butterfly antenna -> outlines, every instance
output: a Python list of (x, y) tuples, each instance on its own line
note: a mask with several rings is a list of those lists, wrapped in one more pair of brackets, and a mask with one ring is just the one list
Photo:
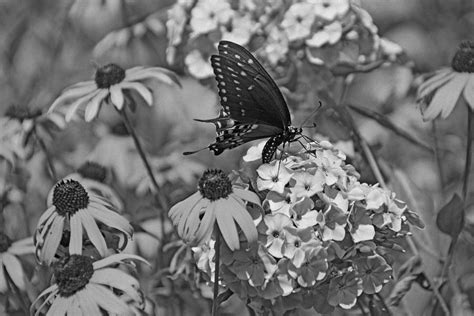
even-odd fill
[(319, 104), (310, 114), (301, 124), (301, 128), (312, 128), (316, 127), (316, 124), (314, 122), (312, 125), (308, 126), (304, 126), (304, 125), (310, 118), (314, 117), (317, 113), (322, 107), (322, 103), (323, 102), (319, 101)]

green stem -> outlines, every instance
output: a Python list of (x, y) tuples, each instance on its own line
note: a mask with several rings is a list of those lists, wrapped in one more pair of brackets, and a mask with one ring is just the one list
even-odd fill
[(468, 128), (467, 139), (466, 156), (463, 182), (462, 193), (464, 204), (466, 204), (467, 195), (469, 187), (469, 179), (471, 170), (472, 158), (472, 143), (474, 136), (474, 110), (468, 107)]
[(445, 182), (440, 153), (439, 145), (439, 141), (438, 137), (437, 128), (435, 120), (433, 120), (432, 123), (432, 130), (434, 142), (434, 150), (437, 168), (440, 185), (440, 190), (442, 195), (444, 195)]
[(220, 255), (220, 232), (219, 228), (216, 223), (215, 225), (216, 239), (214, 247), (215, 251), (215, 271), (214, 276), (213, 297), (212, 312), (212, 316), (214, 316), (218, 315), (217, 310), (218, 312), (218, 299), (219, 281), (219, 277)]

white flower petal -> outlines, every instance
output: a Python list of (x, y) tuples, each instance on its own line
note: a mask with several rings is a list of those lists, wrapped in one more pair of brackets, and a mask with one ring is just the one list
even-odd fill
[(78, 301), (79, 306), (81, 310), (82, 310), (84, 315), (101, 315), (100, 309), (98, 305), (94, 299), (91, 295), (91, 293), (85, 288), (82, 290), (77, 292), (76, 294)]
[(466, 101), (469, 105), (472, 111), (473, 109), (474, 111), (474, 75), (472, 74), (471, 74), (467, 82), (463, 92), (464, 97)]
[[(39, 314), (42, 310), (44, 306), (48, 304), (51, 299), (56, 295), (58, 290), (58, 286), (57, 284), (53, 284), (53, 285), (44, 290), (40, 295), (38, 295), (36, 299), (32, 303), (30, 307), (30, 314), (32, 314), (35, 309), (37, 310), (36, 311), (35, 316)], [(39, 302), (44, 296), (48, 296), (46, 298), (38, 308), (36, 309), (36, 306), (37, 302)]]
[(108, 313), (113, 313), (121, 315), (132, 315), (133, 313), (129, 308), (126, 303), (119, 299), (116, 295), (111, 292), (111, 290), (101, 285), (88, 283), (85, 289), (90, 292), (90, 297), (93, 298), (96, 303)]
[(434, 119), (441, 114), (444, 119), (451, 113), (459, 98), (461, 93), (465, 86), (469, 75), (462, 73), (457, 73), (452, 79), (443, 86), (437, 90), (432, 100), (423, 114), (424, 121), (428, 121)]
[(110, 92), (110, 96), (112, 104), (119, 110), (120, 110), (123, 108), (124, 102), (124, 97), (122, 89), (120, 84), (115, 84), (117, 85), (112, 85), (109, 90)]
[(141, 302), (141, 296), (138, 290), (139, 288), (139, 283), (136, 279), (124, 272), (118, 269), (112, 268), (103, 268), (105, 269), (96, 270), (93, 276), (90, 281), (94, 283), (112, 287), (120, 290), (137, 302)]
[(2, 254), (2, 258), (3, 264), (10, 277), (17, 287), (21, 290), (25, 290), (25, 284), (24, 279), (25, 275), (21, 263), (16, 257), (11, 254), (7, 252)]
[(132, 89), (138, 92), (143, 98), (149, 106), (153, 105), (153, 97), (152, 93), (148, 90), (146, 86), (141, 83), (135, 82), (123, 82), (121, 85), (123, 90), (124, 89)]
[(70, 218), (70, 231), (69, 252), (71, 254), (82, 254), (82, 243), (83, 231), (81, 222), (81, 218), (75, 214), (73, 214)]
[(31, 254), (34, 253), (35, 246), (34, 246), (32, 237), (28, 237), (23, 239), (12, 243), (12, 244), (8, 250), (8, 252), (17, 255)]
[(57, 296), (56, 296), (52, 303), (52, 304), (47, 313), (46, 316), (66, 316), (69, 308), (74, 298), (74, 296), (67, 297), (63, 297), (59, 295)]
[(144, 263), (149, 265), (149, 263), (144, 259), (142, 257), (130, 254), (126, 254), (120, 253), (122, 254), (115, 254), (94, 262), (93, 265), (94, 270), (97, 270), (110, 265), (113, 264), (122, 263), (126, 260), (131, 261), (136, 260)]
[(132, 73), (128, 73), (125, 78), (125, 82), (145, 80), (146, 79), (156, 79), (164, 83), (171, 85), (176, 85), (180, 86), (181, 85), (176, 75), (172, 72), (164, 68), (158, 67), (153, 67), (149, 68), (144, 68)]
[(88, 209), (95, 209), (95, 211), (90, 211), (89, 214), (96, 220), (110, 227), (115, 228), (125, 233), (130, 238), (133, 232), (133, 229), (128, 220), (119, 214), (115, 212), (108, 209), (99, 203), (91, 201)]
[(53, 221), (48, 231), (48, 235), (45, 239), (45, 241), (40, 253), (40, 261), (47, 263), (45, 264), (50, 264), (54, 258), (56, 252), (62, 237), (63, 232), (64, 220), (64, 216), (56, 216)]
[(92, 216), (87, 211), (83, 210), (79, 210), (74, 216), (79, 216), (88, 236), (88, 237), (96, 249), (97, 249), (101, 256), (106, 256), (107, 248), (105, 240)]
[(7, 285), (7, 281), (4, 274), (3, 263), (2, 256), (0, 256), (0, 293), (6, 293), (8, 289)]
[(100, 89), (95, 91), (94, 91), (82, 97), (75, 101), (68, 107), (67, 112), (65, 116), (65, 121), (68, 122), (72, 119), (79, 108), (80, 107), (98, 94), (101, 90)]
[(108, 94), (108, 90), (104, 89), (101, 89), (99, 93), (92, 98), (89, 102), (86, 107), (85, 114), (85, 122), (89, 122), (96, 117), (100, 108), (102, 101), (106, 98)]
[(63, 92), (53, 103), (48, 111), (48, 112), (52, 112), (57, 106), (62, 104), (71, 99), (79, 98), (84, 96), (88, 94), (97, 89), (94, 81), (89, 81), (85, 82), (82, 82), (78, 84), (72, 86), (63, 91)]

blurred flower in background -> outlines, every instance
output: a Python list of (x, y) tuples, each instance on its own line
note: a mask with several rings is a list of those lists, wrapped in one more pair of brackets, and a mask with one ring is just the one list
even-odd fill
[(89, 122), (97, 116), (103, 104), (110, 104), (120, 111), (126, 105), (137, 105), (133, 96), (130, 92), (136, 93), (140, 99), (144, 100), (149, 106), (153, 105), (153, 95), (147, 86), (147, 80), (152, 79), (160, 81), (167, 84), (180, 86), (179, 81), (175, 74), (168, 70), (158, 67), (144, 68), (146, 67), (134, 67), (126, 70), (115, 64), (108, 64), (97, 69), (94, 80), (87, 81), (78, 83), (67, 88), (63, 92), (53, 103), (48, 112), (53, 112), (56, 107), (67, 106), (65, 120), (70, 121), (81, 108), (85, 107), (84, 119)]
[(464, 100), (472, 112), (474, 109), (474, 42), (470, 41), (466, 41), (461, 43), (451, 62), (451, 67), (438, 70), (419, 86), (417, 93), (418, 95), (418, 101), (422, 107), (423, 120), (428, 121), (433, 120), (440, 116), (441, 118), (445, 119), (451, 114), (458, 102)]
[[(29, 254), (34, 254), (34, 249), (33, 240), (31, 237), (13, 242), (7, 235), (0, 231), (0, 293), (5, 293), (10, 290), (11, 282), (21, 291), (25, 291), (25, 282), (26, 276), (18, 256)], [(8, 276), (4, 275), (8, 272)]]
[[(101, 315), (101, 310), (113, 315), (133, 315), (133, 307), (143, 308), (144, 298), (140, 290), (138, 280), (115, 266), (134, 260), (147, 263), (143, 258), (134, 255), (116, 254), (94, 262), (90, 257), (78, 255), (65, 256), (54, 265), (54, 284), (43, 291), (31, 305), (30, 313), (36, 315), (64, 315), (68, 314), (81, 315)], [(119, 293), (123, 293), (128, 299), (123, 299)]]

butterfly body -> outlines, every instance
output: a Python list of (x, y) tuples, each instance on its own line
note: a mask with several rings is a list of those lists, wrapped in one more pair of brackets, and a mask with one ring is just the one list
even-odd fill
[(208, 120), (197, 120), (216, 124), (216, 141), (207, 147), (217, 156), (225, 150), (234, 148), (251, 141), (264, 138), (270, 138), (265, 145), (262, 154), (262, 163), (270, 162), (278, 146), (295, 140), (297, 136), (301, 134), (301, 128), (291, 127), (291, 119), (287, 104), (275, 82), (254, 56), (242, 46), (228, 41), (221, 41), (218, 46), (218, 55), (211, 56), (211, 62), (214, 72), (222, 108), (219, 117)]

